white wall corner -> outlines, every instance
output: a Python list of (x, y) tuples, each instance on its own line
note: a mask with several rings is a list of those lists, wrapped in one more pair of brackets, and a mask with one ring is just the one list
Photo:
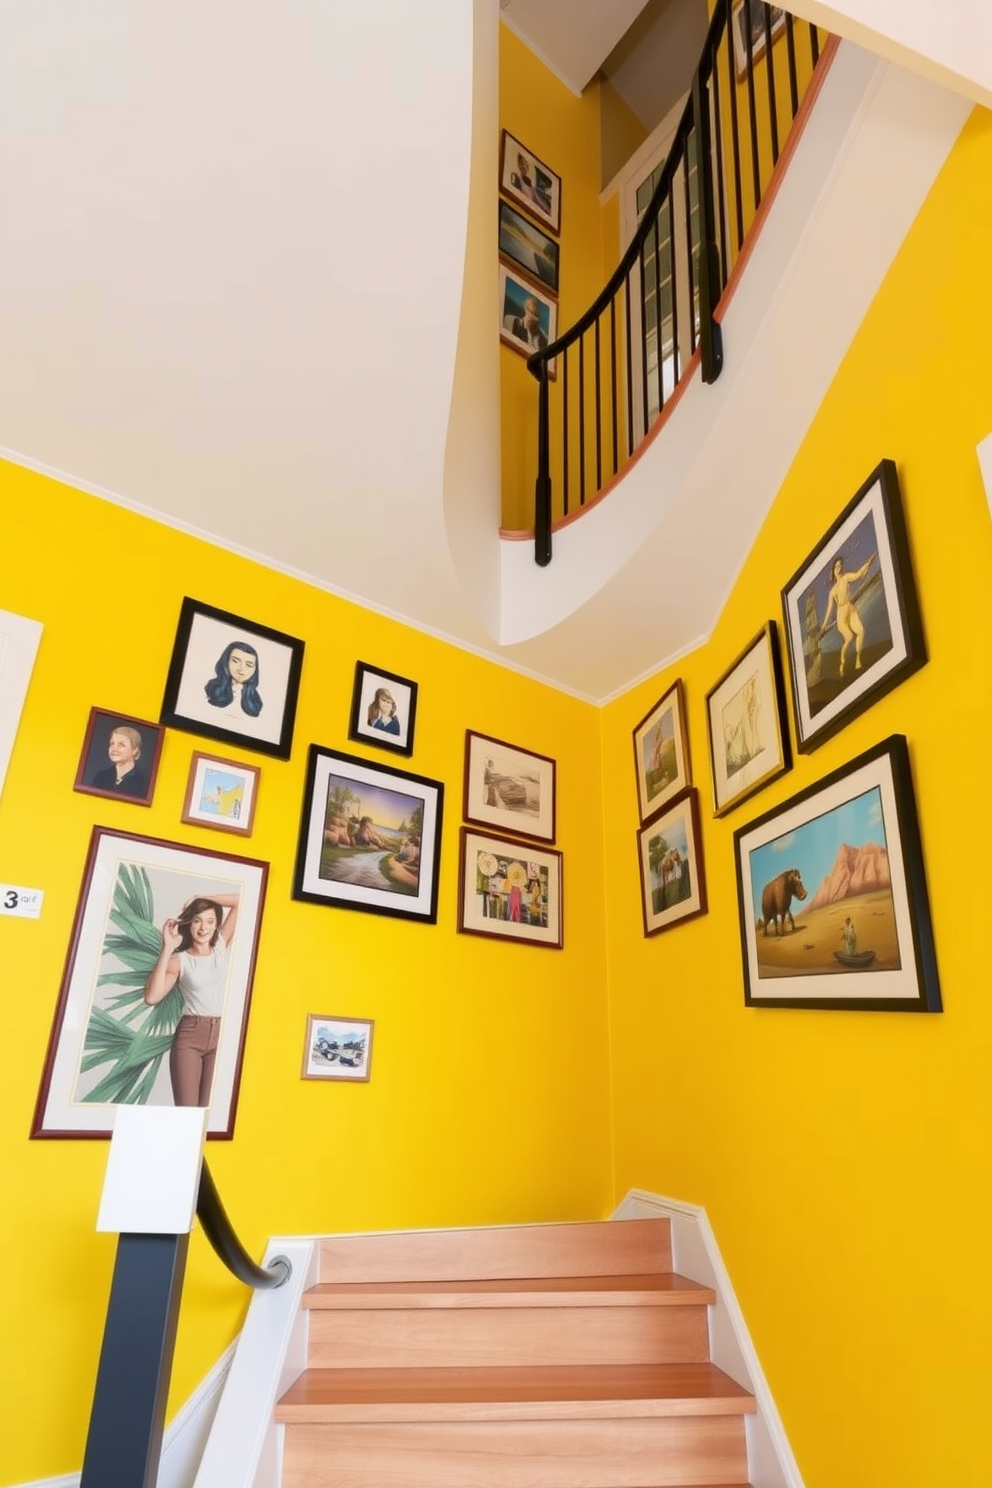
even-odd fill
[(757, 1488), (804, 1488), (803, 1481), (737, 1299), (706, 1212), (703, 1207), (632, 1188), (611, 1217), (618, 1220), (667, 1216), (671, 1225), (674, 1270), (714, 1289), (717, 1300), (710, 1310), (710, 1345), (712, 1362), (754, 1394), (758, 1411), (746, 1419), (750, 1482)]
[(992, 431), (977, 445), (977, 454), (984, 484), (987, 501), (992, 516)]

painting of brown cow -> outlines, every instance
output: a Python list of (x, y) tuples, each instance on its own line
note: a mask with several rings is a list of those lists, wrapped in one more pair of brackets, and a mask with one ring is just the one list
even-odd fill
[(791, 903), (794, 897), (802, 902), (808, 896), (800, 872), (797, 868), (791, 868), (780, 874), (764, 886), (761, 899), (764, 935), (768, 934), (768, 922), (772, 922), (778, 935), (785, 934), (785, 921), (787, 916), (793, 933), (796, 927), (791, 910)]

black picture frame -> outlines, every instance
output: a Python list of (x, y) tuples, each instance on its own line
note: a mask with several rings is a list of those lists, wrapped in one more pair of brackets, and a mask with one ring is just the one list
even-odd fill
[[(94, 707), (90, 711), (73, 788), (75, 791), (143, 806), (151, 806), (165, 733), (164, 727), (123, 712)], [(124, 733), (133, 761), (118, 783), (115, 767), (108, 752), (114, 735)]]
[[(785, 635), (789, 661), (798, 752), (811, 752), (926, 663), (927, 653), (895, 463), (883, 458), (782, 590)], [(841, 646), (820, 644), (826, 634), (832, 643), (841, 605), (827, 596), (846, 580), (848, 637), (838, 628)], [(860, 646), (853, 625), (851, 611), (863, 633)]]
[[(194, 734), (282, 759), (290, 758), (305, 642), (271, 627), (187, 597), (182, 603), (160, 716), (161, 723)], [(241, 684), (238, 705), (238, 684), (233, 681), (226, 662), (239, 651), (242, 659), (254, 653), (254, 673)], [(258, 712), (248, 711), (257, 702)]]
[(893, 1012), (940, 1012), (941, 998), (923, 856), (906, 737), (896, 733), (735, 832), (734, 839), (745, 995), (747, 1006)]
[[(418, 684), (412, 680), (362, 661), (357, 661), (348, 734), (349, 739), (408, 756), (413, 753), (418, 691)], [(382, 692), (393, 703), (388, 723), (383, 723), (379, 697)], [(396, 723), (395, 731), (389, 726)]]
[(444, 791), (442, 782), (311, 743), (310, 747), (292, 897), (302, 901), (436, 924)]

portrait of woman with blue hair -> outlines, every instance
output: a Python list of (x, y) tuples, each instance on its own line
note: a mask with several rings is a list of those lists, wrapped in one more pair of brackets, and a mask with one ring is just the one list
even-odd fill
[(263, 701), (258, 691), (259, 673), (258, 651), (248, 643), (238, 640), (227, 645), (215, 665), (215, 675), (206, 684), (204, 688), (208, 703), (220, 709), (242, 712), (256, 719), (262, 711)]

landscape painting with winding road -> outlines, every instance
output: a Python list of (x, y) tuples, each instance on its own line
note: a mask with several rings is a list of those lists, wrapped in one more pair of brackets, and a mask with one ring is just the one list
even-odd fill
[(420, 862), (424, 807), (421, 798), (376, 786), (359, 784), (355, 779), (333, 775), (328, 776), (324, 827), (318, 875), (323, 879), (406, 896), (417, 895), (420, 882)]

